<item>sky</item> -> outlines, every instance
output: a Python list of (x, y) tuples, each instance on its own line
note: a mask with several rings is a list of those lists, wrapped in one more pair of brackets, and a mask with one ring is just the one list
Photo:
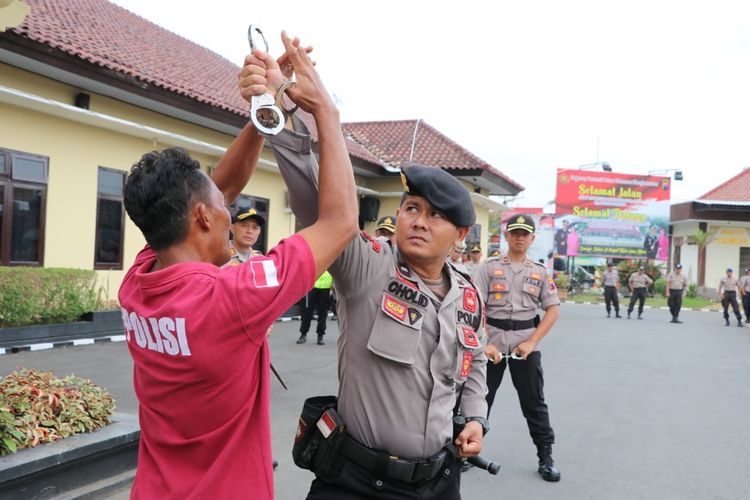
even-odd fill
[(241, 65), (248, 50), (247, 29), (251, 23), (262, 27), (274, 56), (283, 52), (279, 34), (282, 29), (314, 47), (313, 57), (328, 91), (336, 97), (343, 122), (421, 119), (527, 188), (509, 206), (543, 206), (555, 199), (556, 170), (605, 161), (618, 173), (645, 174), (655, 170), (681, 169), (685, 180), (673, 182), (672, 202), (694, 199), (750, 166), (750, 2), (721, 0), (537, 1), (520, 2), (389, 0), (375, 2), (292, 0), (281, 2), (112, 0), (118, 4)]

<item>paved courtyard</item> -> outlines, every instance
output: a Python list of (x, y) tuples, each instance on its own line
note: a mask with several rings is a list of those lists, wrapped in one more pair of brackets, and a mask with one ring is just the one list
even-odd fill
[[(553, 454), (562, 473), (561, 483), (545, 483), (536, 474), (536, 456), (510, 380), (504, 381), (493, 408), (490, 434), (486, 437), (483, 455), (500, 463), (503, 468), (497, 477), (476, 469), (462, 475), (462, 490), (464, 499), (729, 499), (750, 498), (750, 481), (747, 471), (750, 460), (750, 433), (747, 426), (750, 410), (750, 328), (725, 327), (719, 313), (686, 311), (682, 313), (683, 325), (669, 324), (669, 311), (646, 309), (643, 320), (606, 319), (603, 306), (564, 304), (559, 322), (542, 346), (546, 383), (545, 391), (557, 440)], [(290, 451), (299, 411), (305, 396), (336, 393), (336, 323), (331, 321), (326, 345), (295, 345), (299, 321), (277, 322), (271, 337), (272, 361), (289, 387), (289, 392), (272, 380), (272, 416), (274, 452), (280, 463), (276, 476), (277, 500), (303, 499), (313, 475), (294, 466)], [(90, 378), (115, 394), (120, 412), (137, 413), (137, 404), (131, 386), (131, 363), (124, 343), (111, 343), (0, 356), (0, 376), (20, 366), (50, 370), (59, 375), (72, 373)], [(127, 498), (127, 491), (121, 491), (111, 498)]]

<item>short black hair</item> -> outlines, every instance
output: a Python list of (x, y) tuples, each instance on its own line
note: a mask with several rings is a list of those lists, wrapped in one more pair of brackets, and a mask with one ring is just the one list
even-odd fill
[(187, 221), (189, 209), (196, 200), (208, 201), (210, 189), (209, 178), (201, 172), (199, 162), (191, 158), (183, 148), (169, 148), (161, 151), (154, 151), (144, 154), (137, 164), (133, 165), (125, 183), (124, 192), (124, 205), (129, 216), (141, 231), (149, 245), (156, 251), (162, 250), (181, 242), (187, 237), (188, 226)]

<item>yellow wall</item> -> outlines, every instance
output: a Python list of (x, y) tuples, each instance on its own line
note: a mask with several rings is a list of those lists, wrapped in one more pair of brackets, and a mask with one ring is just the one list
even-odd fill
[[(79, 123), (12, 105), (0, 103), (0, 147), (46, 156), (49, 160), (49, 180), (47, 191), (44, 266), (93, 269), (95, 234), (98, 166), (127, 172), (144, 152), (171, 146)], [(101, 96), (92, 95), (90, 110), (114, 116), (225, 147), (231, 143), (232, 137)], [(294, 228), (292, 216), (285, 210), (284, 184), (279, 174), (259, 169), (243, 193), (269, 199), (268, 242), (270, 246), (292, 233)], [(0, 65), (0, 85), (72, 105), (77, 89), (4, 65)], [(124, 240), (123, 270), (99, 271), (103, 299), (114, 300), (125, 271), (145, 242), (140, 232), (126, 216)], [(205, 168), (218, 162), (219, 157), (191, 151), (191, 155)], [(272, 153), (266, 150), (263, 157), (273, 161)]]

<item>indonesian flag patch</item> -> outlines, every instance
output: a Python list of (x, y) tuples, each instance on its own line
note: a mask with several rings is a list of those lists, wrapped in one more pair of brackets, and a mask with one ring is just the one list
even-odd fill
[(250, 265), (253, 276), (253, 281), (256, 288), (277, 287), (279, 286), (276, 267), (274, 261), (270, 259), (264, 260), (254, 260), (250, 262)]

